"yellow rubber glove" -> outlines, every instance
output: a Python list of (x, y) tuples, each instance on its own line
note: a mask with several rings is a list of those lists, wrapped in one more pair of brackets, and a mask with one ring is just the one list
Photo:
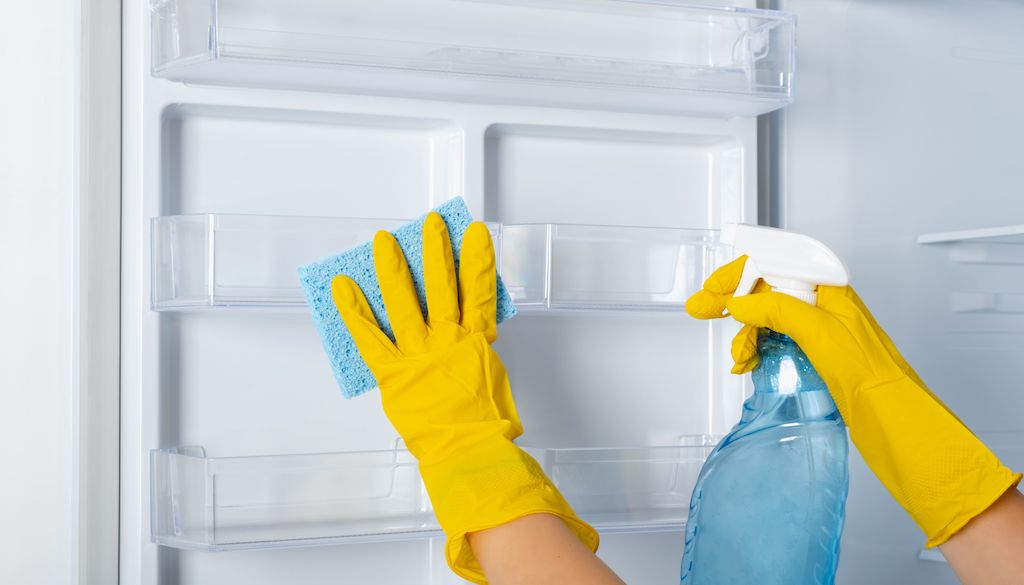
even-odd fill
[(467, 533), (491, 528), (536, 512), (560, 516), (585, 545), (595, 552), (599, 543), (596, 531), (578, 517), (532, 457), (512, 443), (523, 432), (505, 370), (491, 344), (496, 340), (496, 273), (493, 247), (488, 230), (482, 223), (471, 223), (463, 238), (458, 278), (446, 225), (438, 214), (430, 213), (423, 226), (423, 262), (429, 321), (425, 323), (404, 255), (391, 233), (378, 231), (373, 242), (375, 270), (395, 337), (395, 343), (380, 329), (358, 285), (345, 275), (334, 278), (331, 293), (341, 316), (356, 342), (359, 352), (378, 381), (385, 413), (418, 461), (421, 474), (438, 519), (447, 536), (446, 558), (454, 573), (477, 584), (487, 581), (468, 543)]
[(719, 318), (725, 310), (745, 325), (733, 342), (734, 374), (750, 371), (757, 365), (756, 340), (758, 328), (767, 328), (791, 336), (804, 351), (826, 383), (850, 431), (851, 438), (872, 471), (927, 535), (929, 547), (943, 543), (1020, 481), (1022, 475), (1013, 473), (930, 391), (903, 358), (851, 287), (817, 286), (817, 307), (781, 293), (768, 292), (762, 281), (754, 294), (732, 298), (746, 260), (745, 255), (713, 273), (700, 291), (687, 301), (686, 312), (699, 319)]

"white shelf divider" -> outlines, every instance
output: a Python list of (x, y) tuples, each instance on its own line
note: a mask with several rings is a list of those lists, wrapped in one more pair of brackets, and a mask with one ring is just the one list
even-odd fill
[(1015, 244), (1024, 244), (1024, 224), (985, 228), (933, 233), (919, 235), (916, 243), (923, 244), (934, 244), (964, 242), (981, 242)]
[(195, 84), (266, 87), (484, 102), (517, 103), (621, 110), (698, 113), (727, 117), (754, 116), (791, 103), (795, 62), (795, 19), (787, 13), (684, 1), (638, 0), (384, 0), (327, 3), (321, 0), (271, 0), (255, 4), (241, 0), (151, 0), (152, 71), (155, 76)]
[[(552, 224), (489, 225), (495, 242), (501, 276), (517, 306), (523, 309), (586, 309), (679, 310), (688, 296), (698, 290), (707, 274), (731, 257), (731, 249), (718, 243), (717, 231), (680, 229)], [(392, 229), (403, 223), (399, 220), (213, 214), (157, 217), (152, 221), (151, 306), (159, 311), (242, 307), (277, 308), (305, 308), (297, 273), (298, 266), (335, 254), (371, 239), (377, 229)]]
[[(441, 534), (412, 456), (402, 449), (375, 451), (272, 456), (208, 457), (201, 447), (184, 447), (151, 451), (151, 539), (158, 544), (176, 548), (215, 551), (251, 548), (274, 548), (437, 537)], [(712, 448), (710, 437), (686, 437), (681, 445), (624, 449), (529, 449), (578, 513), (603, 533), (677, 531), (685, 525), (691, 491), (704, 461)]]
[(951, 308), (953, 312), (961, 313), (1024, 314), (1024, 293), (990, 292), (960, 292), (954, 291), (951, 295)]
[(927, 245), (940, 245), (946, 248), (949, 257), (952, 261), (965, 264), (1020, 265), (1024, 264), (1024, 224), (925, 234), (918, 236), (917, 243)]

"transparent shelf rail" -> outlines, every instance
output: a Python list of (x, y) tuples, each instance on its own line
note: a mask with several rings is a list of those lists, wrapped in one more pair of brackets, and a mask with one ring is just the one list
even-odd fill
[[(548, 224), (491, 225), (501, 276), (519, 308), (677, 310), (714, 268), (731, 258), (731, 249), (718, 243), (717, 231), (680, 229)], [(305, 307), (305, 300), (298, 283), (297, 267), (371, 240), (375, 230), (393, 228), (403, 222), (396, 220), (214, 214), (157, 217), (152, 221), (151, 302), (154, 310), (178, 310), (233, 307)]]
[(795, 63), (794, 20), (791, 15), (776, 11), (731, 7), (717, 1), (603, 0), (374, 0), (329, 3), (322, 0), (152, 0), (152, 72), (156, 76), (187, 83), (285, 88), (410, 96), (456, 100), (522, 103), (577, 107), (754, 116), (790, 104)]
[[(1016, 272), (1024, 262), (1024, 224), (924, 234), (917, 237), (917, 243), (942, 248), (952, 262), (965, 265), (986, 265), (996, 267), (1001, 266)], [(1019, 279), (1005, 278), (994, 283), (982, 284), (976, 278), (975, 286), (989, 287), (996, 286), (1002, 290), (953, 291), (950, 296), (950, 310), (955, 313), (981, 315), (985, 314), (1002, 315), (1024, 315), (1024, 292), (1003, 289), (1012, 282), (1020, 283)]]
[[(242, 457), (207, 457), (200, 446), (151, 451), (151, 537), (154, 542), (171, 547), (212, 551), (423, 538), (441, 535), (412, 456), (405, 450)], [(712, 448), (712, 439), (702, 436), (686, 437), (681, 445), (625, 449), (529, 449), (581, 516), (603, 532), (651, 532), (681, 530), (685, 523), (691, 491), (702, 464)]]
[(924, 234), (917, 237), (918, 244), (932, 244), (966, 242), (978, 242), (1012, 244), (1024, 244), (1024, 224), (1004, 226)]
[(951, 260), (958, 262), (972, 264), (1024, 264), (1024, 224), (925, 234), (918, 236), (917, 243), (928, 245), (942, 245), (946, 247)]

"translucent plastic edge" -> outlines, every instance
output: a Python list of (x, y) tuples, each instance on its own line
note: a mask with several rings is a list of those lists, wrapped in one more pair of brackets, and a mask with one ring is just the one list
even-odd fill
[[(333, 60), (327, 57), (302, 59), (284, 52), (280, 54), (263, 54), (248, 43), (235, 47), (222, 39), (216, 0), (209, 0), (208, 46), (205, 52), (158, 61), (158, 56), (164, 53), (157, 48), (162, 42), (177, 45), (177, 40), (163, 38), (173, 33), (163, 31), (157, 20), (165, 17), (169, 6), (175, 6), (183, 0), (151, 0), (153, 56), (150, 69), (154, 76), (182, 82), (217, 83), (216, 79), (210, 79), (210, 71), (203, 71), (198, 75), (189, 75), (189, 70), (213, 62), (260, 63), (287, 66), (302, 66), (350, 68), (451, 76), (479, 80), (527, 82), (619, 91), (650, 92), (709, 97), (764, 104), (758, 111), (762, 113), (792, 104), (796, 77), (795, 15), (784, 11), (719, 5), (708, 3), (668, 2), (655, 0), (605, 0), (592, 5), (572, 2), (543, 3), (546, 8), (556, 7), (567, 12), (596, 12), (600, 5), (625, 7), (649, 7), (653, 10), (703, 14), (727, 14), (765, 21), (771, 27), (789, 27), (788, 41), (781, 57), (785, 64), (784, 81), (779, 85), (764, 85), (756, 83), (746, 89), (736, 90), (699, 84), (675, 86), (667, 82), (646, 82), (642, 79), (623, 80), (616, 77), (602, 76), (590, 79), (579, 78), (580, 72), (569, 67), (561, 77), (550, 73), (542, 76), (540, 68), (526, 72), (464, 61), (462, 70), (452, 62), (439, 63), (434, 59), (377, 59), (363, 54), (359, 62), (347, 62), (337, 54)], [(534, 0), (475, 0), (500, 4), (529, 6), (540, 4)], [(459, 51), (478, 51), (482, 49), (467, 46), (438, 44), (435, 48)], [(245, 30), (247, 34), (304, 36), (304, 33)], [(230, 85), (248, 85), (244, 81), (224, 79), (224, 83)], [(528, 51), (510, 51), (522, 55), (545, 55)], [(574, 57), (569, 54), (554, 54), (568, 58)], [(300, 82), (294, 84), (297, 88), (305, 86)], [(393, 44), (415, 44), (389, 41)], [(233, 27), (222, 27), (227, 32)], [(322, 51), (330, 56), (333, 51)]]
[(936, 244), (962, 242), (968, 241), (973, 242), (989, 241), (995, 243), (1003, 243), (1024, 244), (1024, 224), (1000, 226), (985, 228), (931, 233), (919, 235), (917, 239), (917, 244)]
[[(150, 450), (150, 507), (151, 524), (150, 539), (157, 544), (174, 548), (214, 552), (218, 551), (265, 548), (290, 548), (350, 543), (410, 540), (435, 537), (443, 534), (439, 528), (431, 527), (409, 530), (388, 530), (376, 533), (225, 543), (219, 543), (158, 532), (157, 517), (177, 504), (172, 495), (158, 496), (157, 482), (168, 480), (158, 461), (184, 458), (206, 467), (205, 486), (189, 486), (206, 490), (213, 479), (212, 468), (219, 463), (243, 464), (252, 461), (254, 468), (276, 459), (292, 461), (303, 458), (331, 460), (341, 458), (379, 455), (395, 459), (394, 466), (416, 466), (415, 458), (401, 447), (393, 449), (275, 455), (261, 455), (222, 457), (207, 457), (201, 447), (174, 447)], [(620, 448), (589, 447), (579, 448), (550, 448), (522, 447), (539, 461), (548, 474), (554, 466), (561, 464), (586, 465), (657, 463), (702, 464), (712, 449), (718, 437), (710, 435), (684, 435), (679, 444)], [(666, 508), (664, 519), (648, 518), (644, 521), (595, 522), (595, 526), (601, 533), (645, 533), (678, 531), (684, 529), (686, 508)], [(206, 526), (207, 537), (213, 533), (214, 526)], [(311, 463), (301, 467), (316, 470), (316, 465)]]
[[(280, 216), (245, 214), (186, 214), (151, 218), (151, 275), (150, 306), (153, 311), (181, 311), (215, 309), (269, 309), (286, 310), (307, 308), (301, 292), (293, 297), (236, 297), (216, 293), (212, 280), (204, 296), (157, 298), (158, 283), (171, 281), (173, 274), (159, 272), (161, 268), (173, 266), (171, 262), (164, 262), (159, 256), (163, 249), (158, 246), (158, 226), (175, 222), (201, 220), (208, 223), (210, 240), (204, 257), (191, 259), (187, 262), (202, 263), (204, 270), (209, 270), (216, 245), (217, 224), (224, 219), (247, 218), (270, 223), (276, 218), (289, 222), (308, 220), (312, 222), (327, 223), (331, 221), (379, 222), (383, 228), (409, 221), (390, 218), (362, 218), (307, 216)], [(614, 235), (625, 243), (661, 242), (705, 246), (710, 250), (702, 262), (712, 262), (715, 251), (727, 247), (719, 241), (718, 230), (699, 228), (678, 228), (634, 226), (617, 226), (602, 224), (528, 223), (503, 224), (498, 222), (485, 222), (494, 240), (498, 271), (502, 269), (503, 248), (506, 244), (505, 232), (510, 229), (534, 227), (547, 230), (546, 254), (551, 255), (551, 231), (599, 232), (603, 236)], [(669, 301), (618, 302), (594, 299), (570, 300), (554, 299), (546, 288), (542, 298), (515, 299), (516, 307), (527, 311), (545, 310), (556, 311), (677, 311), (685, 305), (685, 298)], [(547, 287), (551, 280), (551, 264), (545, 260)], [(709, 271), (709, 266), (705, 266), (705, 278)]]
[[(219, 57), (218, 50), (219, 44), (217, 38), (219, 27), (218, 19), (219, 15), (217, 0), (150, 0), (150, 46), (151, 54), (150, 73), (155, 77), (166, 77), (165, 73), (180, 69), (186, 69), (190, 66), (215, 61)], [(187, 1), (196, 4), (207, 4), (205, 30), (201, 31), (206, 40), (205, 50), (176, 58), (160, 60), (164, 52), (160, 44), (170, 41), (176, 49), (181, 49), (180, 34), (172, 39), (165, 38), (170, 34), (161, 29), (161, 25), (170, 26), (162, 19), (178, 15), (171, 11)], [(176, 29), (180, 23), (175, 23)]]

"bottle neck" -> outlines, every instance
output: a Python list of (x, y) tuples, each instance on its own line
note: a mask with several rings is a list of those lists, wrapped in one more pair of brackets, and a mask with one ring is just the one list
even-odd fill
[(759, 364), (752, 373), (755, 393), (766, 394), (778, 394), (782, 395), (816, 391), (827, 391), (827, 386), (798, 345), (789, 336), (767, 329), (762, 329), (758, 337), (757, 345), (759, 356)]

